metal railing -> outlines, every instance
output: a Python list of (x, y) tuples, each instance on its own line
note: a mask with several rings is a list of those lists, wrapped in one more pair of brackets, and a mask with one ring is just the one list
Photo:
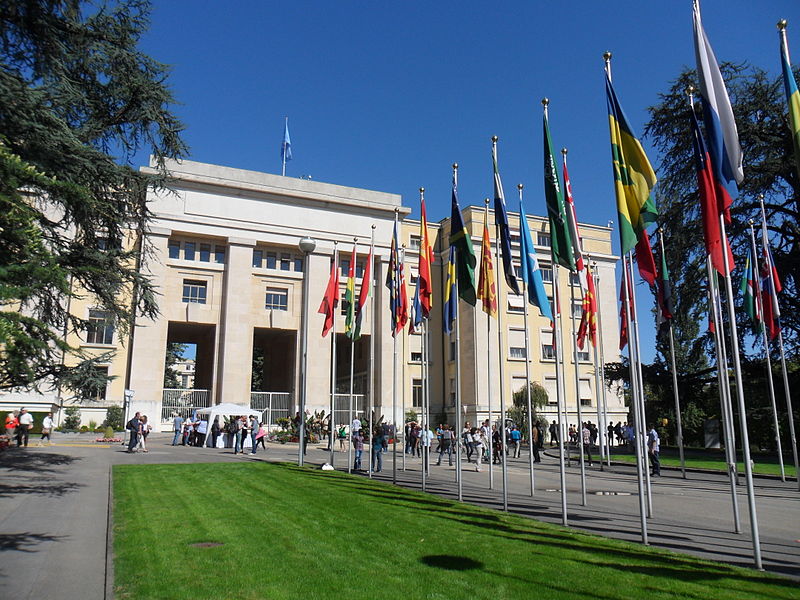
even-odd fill
[(162, 396), (161, 422), (169, 422), (176, 413), (185, 419), (191, 416), (195, 410), (210, 407), (211, 397), (209, 390), (201, 389), (163, 389)]
[(250, 399), (250, 408), (254, 410), (258, 410), (262, 412), (262, 422), (269, 427), (277, 425), (277, 420), (281, 418), (292, 418), (294, 406), (293, 401), (292, 394), (288, 392), (251, 392)]
[[(350, 421), (350, 395), (338, 393), (334, 397), (334, 423), (337, 428), (340, 424), (346, 424), (349, 430)], [(362, 421), (369, 418), (368, 412), (369, 408), (368, 397), (366, 394), (353, 394), (353, 415), (359, 417)]]

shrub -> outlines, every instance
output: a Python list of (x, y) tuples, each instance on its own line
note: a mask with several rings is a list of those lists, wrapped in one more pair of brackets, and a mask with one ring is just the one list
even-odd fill
[(76, 430), (80, 427), (81, 413), (79, 408), (73, 406), (65, 409), (65, 417), (62, 425), (64, 430)]
[(104, 438), (107, 439), (113, 439), (114, 437), (114, 430), (111, 426), (107, 426), (104, 431)]
[(89, 431), (89, 427), (85, 425), (84, 425), (80, 427), (80, 432), (84, 433)]
[(94, 431), (97, 429), (97, 422), (93, 420), (90, 420), (88, 426), (89, 430)]
[(112, 406), (107, 409), (106, 419), (103, 423), (103, 427), (109, 427), (116, 431), (120, 431), (124, 430), (124, 409), (120, 406)]

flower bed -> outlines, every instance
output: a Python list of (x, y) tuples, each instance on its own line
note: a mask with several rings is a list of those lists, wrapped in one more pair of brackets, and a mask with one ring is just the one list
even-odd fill
[(123, 440), (119, 438), (98, 438), (94, 441), (101, 443), (121, 443)]

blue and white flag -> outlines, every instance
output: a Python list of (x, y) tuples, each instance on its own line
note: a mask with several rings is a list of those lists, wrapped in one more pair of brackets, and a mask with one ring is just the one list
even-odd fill
[(526, 216), (520, 199), (520, 213), (521, 253), (520, 260), (521, 264), (520, 273), (522, 279), (526, 284), (529, 303), (538, 307), (541, 315), (553, 321), (552, 313), (547, 295), (544, 288), (541, 272)]
[(281, 158), (283, 164), (292, 159), (291, 143), (288, 128), (288, 116), (285, 120), (285, 127), (283, 141), (281, 145)]

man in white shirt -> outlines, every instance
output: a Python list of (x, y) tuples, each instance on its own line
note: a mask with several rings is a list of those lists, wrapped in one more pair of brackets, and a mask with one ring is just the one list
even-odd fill
[(52, 429), (54, 425), (54, 422), (52, 418), (52, 413), (48, 413), (43, 420), (42, 425), (42, 433), (41, 438), (37, 445), (42, 446), (46, 438), (48, 445), (52, 445), (51, 436)]
[(651, 472), (652, 476), (660, 476), (660, 439), (654, 425), (651, 423), (647, 437), (647, 446), (651, 464)]
[(27, 448), (29, 439), (29, 432), (33, 425), (33, 416), (23, 407), (20, 412), (19, 418), (19, 423), (17, 441), (17, 446), (19, 447), (23, 446)]

